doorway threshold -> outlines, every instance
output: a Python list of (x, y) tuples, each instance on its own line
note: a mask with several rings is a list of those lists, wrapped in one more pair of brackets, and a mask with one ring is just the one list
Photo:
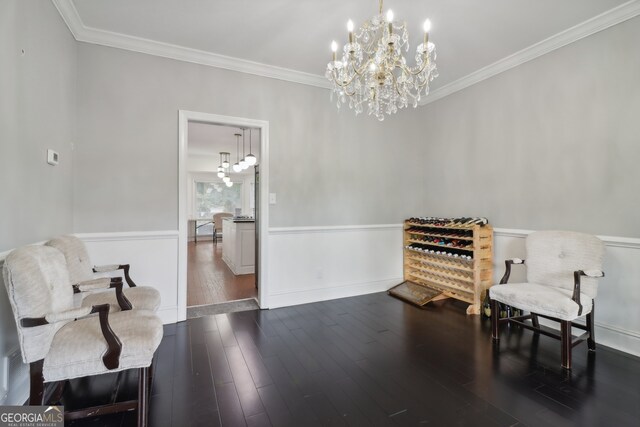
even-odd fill
[(210, 315), (223, 314), (244, 311), (255, 310), (259, 310), (260, 308), (255, 298), (248, 298), (243, 299), (219, 303), (202, 305), (187, 307), (187, 318), (196, 318)]

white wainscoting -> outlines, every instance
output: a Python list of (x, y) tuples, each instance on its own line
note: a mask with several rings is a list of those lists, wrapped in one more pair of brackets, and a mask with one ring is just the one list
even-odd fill
[[(385, 225), (273, 228), (268, 229), (268, 308), (273, 308), (384, 291), (402, 281), (402, 224)], [(629, 353), (640, 356), (640, 258), (640, 239), (600, 236), (606, 245), (605, 269), (606, 277), (601, 280), (596, 305), (596, 340), (601, 344)], [(77, 234), (86, 244), (94, 264), (128, 263), (132, 265), (131, 275), (138, 284), (156, 286), (163, 296), (159, 313), (165, 323), (175, 323), (178, 316), (177, 282), (178, 246), (178, 231), (166, 231)], [(2, 340), (5, 344), (0, 365), (0, 404), (21, 404), (26, 398), (27, 374), (7, 372), (4, 363), (17, 347), (15, 327), (10, 314), (2, 313)], [(497, 283), (504, 272), (504, 259), (515, 257), (525, 258), (524, 239), (531, 231), (496, 228), (494, 232), (494, 278)], [(525, 268), (513, 268), (512, 281), (524, 279)], [(0, 267), (6, 253), (0, 253)], [(7, 301), (0, 301), (10, 311)], [(10, 383), (5, 387), (7, 377)]]
[[(640, 357), (640, 287), (638, 283), (640, 279), (640, 239), (606, 236), (599, 236), (606, 246), (604, 265), (605, 277), (599, 280), (598, 294), (595, 303), (596, 342)], [(497, 283), (504, 272), (504, 260), (513, 257), (525, 258), (525, 237), (533, 231), (495, 228), (494, 233), (494, 279)], [(526, 267), (514, 266), (512, 270), (510, 282), (525, 281)], [(558, 328), (557, 323), (544, 321), (549, 326)]]
[(269, 228), (269, 308), (279, 307), (385, 291), (402, 281), (402, 225), (398, 224), (389, 225)]
[(177, 322), (178, 309), (177, 304), (177, 274), (178, 230), (169, 230), (167, 231), (133, 232), (85, 233), (75, 235), (85, 242), (93, 265), (112, 264), (131, 264), (130, 276), (138, 285), (153, 286), (159, 290), (161, 295), (161, 304), (158, 313), (164, 324)]

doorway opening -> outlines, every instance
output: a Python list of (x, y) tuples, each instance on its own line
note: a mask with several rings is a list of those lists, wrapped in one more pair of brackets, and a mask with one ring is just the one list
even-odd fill
[[(179, 320), (194, 317), (266, 306), (264, 273), (266, 240), (267, 208), (267, 194), (268, 122), (193, 112), (180, 111), (179, 216), (180, 225), (178, 298), (179, 306)], [(249, 164), (243, 165), (243, 158)]]

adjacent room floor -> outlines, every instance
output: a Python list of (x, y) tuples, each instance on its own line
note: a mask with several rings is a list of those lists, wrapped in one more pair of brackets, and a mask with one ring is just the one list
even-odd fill
[(200, 241), (196, 243), (188, 242), (188, 269), (187, 276), (188, 290), (187, 303), (188, 307), (210, 304), (214, 304), (242, 299), (257, 297), (257, 290), (255, 286), (255, 274), (235, 276), (222, 259), (222, 252), (223, 240), (215, 244), (211, 241)]

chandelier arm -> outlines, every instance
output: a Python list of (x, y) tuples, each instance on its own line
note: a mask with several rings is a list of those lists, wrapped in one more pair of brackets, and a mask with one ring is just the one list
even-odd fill
[(406, 72), (414, 76), (419, 74), (424, 71), (424, 70), (429, 63), (428, 55), (420, 68), (416, 70), (413, 70), (409, 67), (403, 64), (400, 64), (400, 67)]
[(348, 80), (349, 81), (345, 81), (342, 83), (340, 82), (335, 74), (335, 68), (332, 72), (334, 82), (339, 86), (343, 88), (347, 87), (355, 78), (357, 74), (352, 75)]
[(345, 94), (350, 97), (354, 96), (356, 93), (354, 88), (354, 91), (350, 93), (346, 87), (344, 89)]
[(363, 76), (366, 70), (372, 62), (372, 60), (370, 57), (363, 65), (360, 69), (359, 69), (353, 65), (351, 65), (352, 68), (355, 73), (359, 76)]

